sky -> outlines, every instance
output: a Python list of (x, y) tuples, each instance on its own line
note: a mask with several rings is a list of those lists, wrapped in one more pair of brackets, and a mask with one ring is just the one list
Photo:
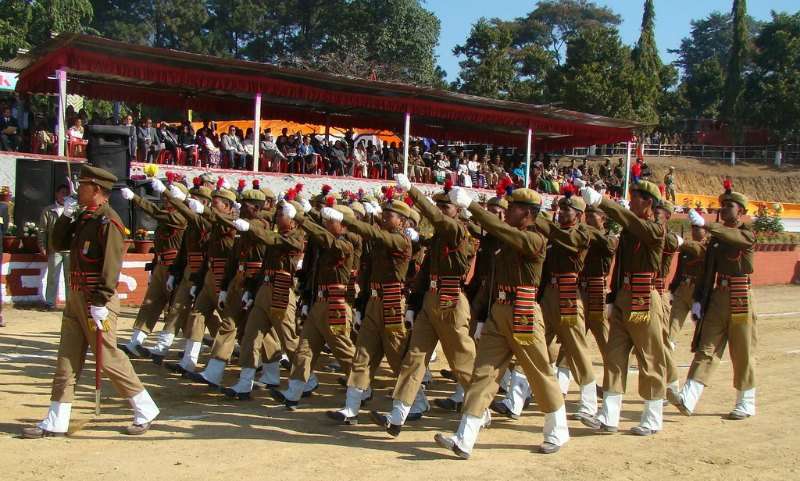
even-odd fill
[[(451, 81), (456, 79), (459, 71), (458, 60), (452, 53), (453, 47), (464, 42), (468, 36), (472, 25), (481, 17), (491, 18), (496, 17), (506, 20), (524, 16), (535, 8), (536, 1), (516, 0), (425, 0), (426, 7), (437, 15), (441, 21), (441, 31), (437, 53), (439, 63), (447, 73), (447, 78)], [(731, 10), (732, 0), (656, 0), (656, 40), (663, 62), (671, 62), (676, 58), (666, 50), (679, 48), (681, 39), (689, 35), (691, 20), (703, 18), (715, 10), (726, 12)], [(635, 44), (639, 37), (644, 0), (595, 0), (595, 3), (607, 6), (622, 17), (620, 28), (622, 40), (629, 45)], [(770, 10), (794, 12), (800, 10), (800, 2), (796, 0), (752, 0), (747, 2), (748, 14), (760, 21), (770, 19)]]

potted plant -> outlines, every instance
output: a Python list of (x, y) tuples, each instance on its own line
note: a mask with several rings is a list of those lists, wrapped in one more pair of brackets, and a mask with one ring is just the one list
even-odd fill
[(141, 228), (135, 232), (134, 237), (134, 252), (141, 254), (146, 254), (150, 252), (153, 247), (154, 243), (152, 239), (152, 234), (146, 230)]
[(19, 244), (19, 240), (16, 235), (17, 233), (17, 226), (10, 222), (7, 228), (3, 237), (3, 252), (7, 253), (11, 253), (15, 252)]
[(36, 253), (39, 251), (38, 238), (38, 228), (34, 222), (27, 222), (23, 225), (22, 236), (22, 251), (28, 253)]
[(131, 232), (126, 226), (124, 231), (125, 235), (124, 246), (124, 253), (128, 253), (129, 252), (133, 249), (134, 245), (134, 240), (130, 238), (131, 234)]

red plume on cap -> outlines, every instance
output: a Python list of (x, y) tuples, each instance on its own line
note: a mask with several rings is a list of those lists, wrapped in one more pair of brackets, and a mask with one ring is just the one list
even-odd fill
[(358, 200), (358, 195), (352, 192), (348, 192), (348, 197), (351, 202), (354, 202)]
[(325, 198), (325, 203), (327, 207), (333, 207), (335, 204), (335, 199), (333, 196), (329, 196)]
[(322, 187), (321, 191), (323, 196), (327, 196), (328, 193), (331, 192), (332, 188), (330, 185), (326, 184), (325, 183)]
[(297, 193), (297, 191), (293, 188), (291, 188), (285, 193), (284, 198), (287, 201), (291, 201), (295, 200)]
[(198, 176), (197, 176), (193, 178), (193, 186), (198, 187), (200, 187), (202, 184), (202, 179)]
[(246, 181), (247, 180), (239, 178), (238, 183), (237, 190), (241, 192), (246, 186)]
[(223, 177), (220, 176), (217, 181), (216, 184), (216, 186), (217, 190), (221, 190), (224, 183), (224, 181)]
[(406, 195), (404, 199), (404, 201), (409, 207), (413, 207), (414, 205), (414, 201), (412, 197), (407, 195)]
[(575, 194), (577, 190), (575, 186), (575, 185), (570, 182), (563, 184), (560, 189), (560, 194), (568, 198)]
[(252, 188), (255, 190), (259, 190), (260, 188), (260, 180), (258, 179), (253, 179), (252, 182)]
[(168, 183), (172, 183), (175, 181), (177, 176), (175, 172), (169, 171), (165, 173)]
[(733, 183), (731, 178), (727, 176), (723, 182), (723, 187), (726, 194), (730, 194), (732, 191), (733, 187)]
[(300, 193), (303, 189), (303, 184), (301, 183), (297, 183), (294, 188), (295, 192), (295, 195)]
[(497, 185), (496, 190), (498, 197), (505, 195), (511, 195), (513, 191), (513, 181), (509, 177), (505, 176), (500, 181)]
[(444, 192), (447, 193), (452, 189), (453, 185), (453, 183), (451, 179), (449, 178), (447, 178), (444, 183)]
[(394, 187), (387, 187), (384, 193), (384, 194), (386, 201), (390, 202), (393, 200), (394, 192)]

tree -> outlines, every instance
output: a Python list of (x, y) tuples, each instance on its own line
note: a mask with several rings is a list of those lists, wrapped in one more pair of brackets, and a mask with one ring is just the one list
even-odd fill
[(738, 131), (740, 127), (741, 100), (744, 89), (744, 65), (748, 52), (748, 34), (746, 26), (746, 0), (734, 0), (732, 13), (733, 19), (733, 36), (726, 74), (724, 90), (721, 108), (721, 118), (734, 127), (734, 132)]
[(85, 32), (93, 16), (93, 9), (90, 0), (2, 0), (0, 4), (0, 55), (6, 60), (16, 55), (18, 50), (22, 48), (27, 49), (39, 45), (58, 33), (73, 32)]
[(499, 98), (508, 98), (511, 93), (511, 87), (516, 74), (513, 61), (510, 54), (512, 43), (512, 36), (508, 24), (499, 19), (488, 20), (482, 17), (473, 26), (469, 37), (463, 45), (457, 45), (453, 50), (454, 55), (467, 57), (459, 63), (461, 73), (454, 87), (462, 92), (475, 95)]
[(632, 53), (633, 64), (635, 69), (633, 94), (634, 98), (633, 103), (637, 119), (646, 122), (653, 124), (657, 123), (659, 119), (657, 105), (660, 94), (659, 90), (661, 83), (660, 77), (662, 66), (656, 45), (655, 34), (655, 13), (653, 0), (645, 0), (640, 37)]
[(791, 14), (773, 12), (771, 21), (765, 24), (762, 30), (755, 40), (756, 52), (753, 72), (748, 81), (748, 111), (754, 111), (750, 121), (756, 125), (761, 125), (770, 129), (781, 143), (787, 142), (793, 137), (800, 135), (800, 12)]

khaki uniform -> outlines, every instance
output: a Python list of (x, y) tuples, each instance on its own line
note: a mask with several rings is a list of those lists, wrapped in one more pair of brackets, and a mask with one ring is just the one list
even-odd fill
[(588, 329), (593, 334), (605, 365), (606, 359), (606, 349), (609, 332), (609, 326), (605, 311), (605, 306), (608, 281), (607, 277), (610, 272), (616, 246), (616, 239), (609, 234), (594, 229), (591, 234), (590, 245), (585, 259), (584, 268), (581, 274), (581, 286), (584, 291), (586, 324)]
[(349, 336), (352, 319), (352, 311), (348, 301), (347, 292), (353, 267), (353, 246), (346, 235), (337, 238), (318, 224), (307, 219), (300, 224), (312, 243), (317, 246), (318, 264), (325, 267), (317, 270), (315, 285), (309, 287), (316, 291), (316, 296), (303, 327), (299, 345), (296, 351), (290, 378), (305, 383), (309, 380), (320, 352), (325, 344), (329, 346), (334, 356), (338, 360), (344, 374), (349, 375), (355, 348)]
[(590, 231), (595, 230), (586, 224), (577, 224), (571, 227), (562, 228), (541, 214), (536, 221), (536, 227), (549, 241), (543, 270), (546, 274), (541, 305), (548, 338), (556, 335), (565, 353), (565, 358), (578, 385), (583, 386), (595, 381), (586, 335), (583, 297), (579, 289), (579, 275), (583, 268), (583, 263), (590, 244)]
[(483, 232), (476, 232), (472, 233), (479, 238), (480, 242), (477, 250), (473, 275), (467, 290), (467, 297), (471, 300), (470, 307), (470, 333), (474, 334), (476, 323), (485, 321), (489, 313), (491, 290), (490, 284), (493, 270), (495, 269), (495, 255), (500, 248), (500, 243), (495, 237)]
[(369, 266), (368, 279), (369, 298), (365, 307), (361, 329), (358, 334), (355, 354), (352, 367), (347, 382), (348, 386), (364, 390), (368, 388), (384, 356), (385, 356), (394, 374), (399, 374), (403, 355), (405, 350), (407, 333), (404, 324), (405, 302), (402, 295), (402, 290), (412, 252), (412, 244), (410, 238), (400, 232), (389, 232), (372, 225), (345, 217), (344, 221), (351, 231), (362, 236), (364, 240), (370, 242)]
[(670, 321), (670, 330), (669, 334), (670, 340), (674, 343), (691, 309), (693, 302), (693, 296), (697, 280), (702, 278), (706, 247), (706, 243), (686, 240), (679, 250), (679, 259), (675, 275), (669, 289), (673, 295), (673, 299), (669, 317)]
[(695, 334), (697, 341), (693, 349), (695, 353), (689, 372), (688, 377), (708, 386), (715, 370), (728, 344), (734, 376), (733, 383), (736, 390), (745, 391), (755, 387), (755, 363), (754, 354), (757, 338), (756, 319), (750, 287), (750, 275), (753, 271), (753, 250), (756, 237), (749, 227), (743, 224), (734, 228), (724, 226), (718, 223), (708, 223), (706, 227), (711, 237), (708, 244), (703, 279), (697, 286), (694, 297), (698, 302), (705, 303), (702, 322), (698, 327), (701, 332)]
[(417, 314), (410, 338), (408, 350), (403, 359), (393, 398), (409, 406), (413, 403), (425, 373), (427, 362), (440, 340), (443, 351), (457, 382), (462, 386), (470, 385), (475, 356), (475, 344), (470, 335), (470, 304), (460, 287), (470, 267), (471, 238), (463, 224), (458, 220), (443, 215), (439, 208), (429, 202), (415, 186), (407, 191), (415, 203), (434, 228), (434, 234), (429, 243), (428, 253), (422, 269), (423, 275), (417, 275), (415, 291), (425, 293), (422, 308)]
[(510, 226), (473, 202), (469, 209), (473, 219), (499, 241), (499, 251), (496, 255), (495, 283), (492, 287), (493, 304), (480, 338), (471, 383), (467, 389), (462, 413), (481, 418), (496, 394), (499, 381), (505, 372), (513, 355), (526, 375), (537, 403), (542, 411), (548, 414), (563, 408), (564, 402), (550, 365), (541, 310), (536, 301), (536, 288), (539, 283), (545, 254), (546, 240), (542, 234), (534, 230), (522, 231)]
[(87, 210), (77, 214), (74, 221), (71, 217), (60, 216), (53, 230), (53, 242), (57, 250), (70, 250), (72, 261), (70, 272), (70, 291), (62, 318), (61, 337), (51, 395), (51, 401), (70, 403), (73, 399), (75, 384), (84, 365), (87, 347), (96, 352), (96, 329), (94, 321), (89, 317), (89, 306), (107, 306), (109, 313), (102, 336), (102, 362), (103, 372), (111, 381), (120, 396), (130, 398), (142, 392), (144, 388), (126, 355), (116, 347), (116, 326), (119, 309), (119, 301), (116, 290), (124, 253), (124, 227), (117, 213), (106, 204), (94, 210)]
[(609, 321), (610, 325), (605, 368), (604, 391), (619, 394), (626, 391), (629, 358), (632, 350), (637, 359), (639, 374), (639, 395), (646, 400), (659, 400), (665, 397), (665, 365), (661, 321), (661, 299), (654, 287), (654, 279), (660, 265), (665, 237), (665, 227), (653, 221), (640, 219), (631, 212), (605, 197), (599, 206), (609, 217), (620, 224), (623, 230), (619, 242), (612, 284), (613, 307)]
[(671, 293), (666, 287), (666, 279), (669, 278), (672, 260), (679, 247), (677, 236), (675, 233), (667, 231), (661, 263), (655, 281), (656, 289), (660, 296), (662, 309), (661, 314), (662, 336), (664, 344), (665, 363), (666, 371), (666, 383), (669, 384), (678, 382), (678, 376), (677, 367), (673, 358), (673, 350), (670, 338), (670, 320), (669, 316), (671, 308)]
[(157, 221), (157, 225), (154, 235), (154, 249), (155, 255), (154, 266), (144, 300), (138, 312), (133, 328), (140, 330), (146, 334), (151, 333), (161, 314), (170, 303), (171, 293), (167, 291), (166, 284), (170, 268), (175, 262), (178, 256), (187, 222), (186, 218), (180, 211), (163, 209), (135, 194), (132, 202), (143, 211)]
[[(243, 236), (249, 236), (252, 241), (262, 243), (266, 248), (262, 271), (263, 281), (255, 296), (254, 304), (247, 318), (244, 335), (240, 344), (240, 367), (245, 368), (257, 368), (260, 361), (268, 363), (279, 361), (282, 347), (291, 360), (294, 356), (299, 342), (296, 330), (295, 318), (297, 297), (294, 284), (294, 274), (305, 247), (305, 237), (302, 230), (297, 228), (284, 232), (273, 232), (253, 223)], [(280, 347), (269, 340), (272, 329), (280, 340)], [(259, 359), (263, 353), (265, 359)]]

